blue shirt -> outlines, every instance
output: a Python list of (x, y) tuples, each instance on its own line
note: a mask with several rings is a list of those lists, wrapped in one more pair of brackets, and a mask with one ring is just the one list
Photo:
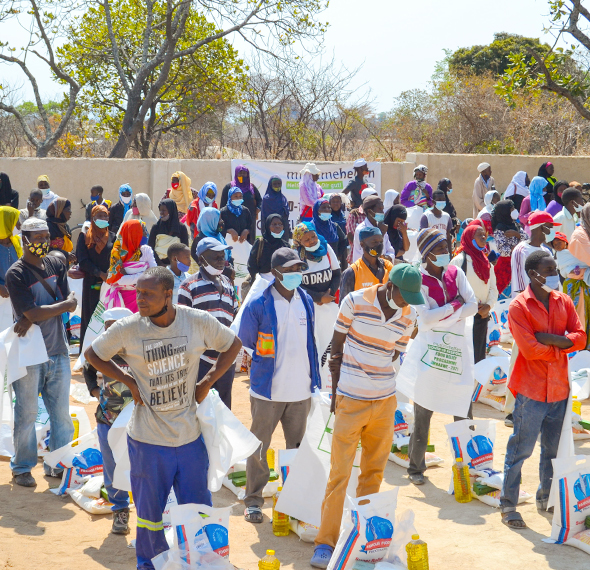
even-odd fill
[(18, 258), (14, 245), (12, 244), (8, 247), (0, 244), (0, 285), (5, 285), (5, 277), (6, 273), (10, 266), (16, 262)]

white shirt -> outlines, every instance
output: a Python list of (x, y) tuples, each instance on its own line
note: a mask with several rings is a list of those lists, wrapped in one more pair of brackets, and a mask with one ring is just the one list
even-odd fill
[(425, 211), (421, 219), (420, 225), (421, 229), (432, 228), (438, 229), (440, 231), (445, 235), (447, 235), (447, 232), (452, 228), (452, 224), (450, 216), (447, 212), (441, 212), (441, 216), (440, 218), (435, 215), (431, 209)]
[(478, 302), (473, 290), (466, 277), (465, 273), (459, 268), (457, 270), (457, 282), (458, 293), (465, 301), (464, 305), (455, 311), (451, 303), (454, 299), (448, 297), (446, 290), (442, 282), (435, 277), (430, 275), (425, 268), (421, 268), (421, 273), (428, 275), (437, 280), (440, 287), (443, 290), (446, 304), (440, 307), (436, 300), (430, 297), (428, 288), (423, 284), (421, 288), (422, 295), (423, 295), (427, 303), (415, 307), (418, 314), (418, 327), (429, 330), (438, 325), (444, 328), (449, 327), (459, 321), (467, 318), (476, 314), (478, 310)]
[(172, 274), (174, 278), (173, 299), (173, 304), (177, 304), (178, 302), (179, 288), (182, 283), (190, 276), (187, 272), (181, 272), (180, 276), (176, 275), (169, 266), (165, 266)]
[[(290, 303), (271, 284), (271, 293), (273, 297), (277, 323), (277, 330), (275, 364), (271, 390), (271, 400), (277, 402), (295, 402), (309, 399), (311, 395), (311, 373), (307, 345), (307, 314), (303, 302), (296, 289)], [(260, 399), (267, 399), (250, 390), (250, 395)]]
[(576, 224), (578, 220), (578, 215), (571, 216), (573, 215), (564, 207), (561, 211), (554, 216), (554, 223), (559, 223), (562, 225), (560, 227), (556, 227), (555, 229), (565, 234), (569, 241), (576, 227)]
[(512, 274), (511, 281), (511, 294), (512, 298), (527, 288), (530, 282), (529, 278), (525, 271), (525, 261), (528, 256), (535, 251), (540, 251), (543, 249), (550, 251), (542, 246), (540, 247), (533, 246), (528, 242), (520, 242), (513, 250), (511, 258), (511, 270)]
[[(359, 234), (362, 229), (368, 227), (374, 227), (368, 219), (367, 217), (364, 221), (359, 224), (355, 230), (354, 237), (353, 248), (352, 263), (362, 257), (363, 251), (360, 242)], [(387, 232), (383, 236), (383, 255), (389, 255), (393, 260), (395, 257), (395, 249), (391, 246)]]
[(467, 258), (466, 267), (466, 277), (473, 290), (478, 302), (489, 305), (491, 308), (496, 304), (498, 297), (498, 293), (494, 268), (490, 266), (490, 276), (487, 283), (480, 279), (474, 271), (472, 258), (464, 252), (462, 252), (451, 260), (451, 264), (456, 266), (462, 269), (465, 257)]

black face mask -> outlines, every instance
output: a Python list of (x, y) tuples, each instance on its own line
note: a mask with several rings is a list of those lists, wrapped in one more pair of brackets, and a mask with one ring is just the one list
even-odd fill
[(152, 315), (148, 316), (151, 318), (158, 318), (162, 316), (167, 312), (168, 308), (167, 302), (166, 302), (162, 309), (156, 313)]
[(371, 256), (374, 257), (379, 257), (382, 255), (383, 251), (383, 244), (380, 244), (374, 248), (371, 248), (367, 246), (363, 246), (363, 250)]

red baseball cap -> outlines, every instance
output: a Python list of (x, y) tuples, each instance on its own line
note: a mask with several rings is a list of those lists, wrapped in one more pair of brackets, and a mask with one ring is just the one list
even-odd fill
[(555, 234), (555, 238), (553, 239), (558, 239), (565, 242), (569, 244), (569, 241), (567, 237), (564, 233), (560, 232), (556, 232)]
[(528, 219), (528, 224), (530, 227), (539, 225), (544, 224), (550, 224), (554, 226), (559, 226), (562, 224), (554, 222), (553, 217), (549, 213), (542, 211), (536, 211), (531, 213)]

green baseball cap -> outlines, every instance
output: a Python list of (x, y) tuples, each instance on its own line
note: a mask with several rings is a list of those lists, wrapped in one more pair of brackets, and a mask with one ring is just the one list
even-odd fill
[(400, 292), (404, 300), (411, 305), (418, 305), (426, 303), (421, 292), (422, 278), (421, 274), (418, 268), (408, 263), (400, 263), (393, 266), (389, 276), (389, 280), (400, 289)]

